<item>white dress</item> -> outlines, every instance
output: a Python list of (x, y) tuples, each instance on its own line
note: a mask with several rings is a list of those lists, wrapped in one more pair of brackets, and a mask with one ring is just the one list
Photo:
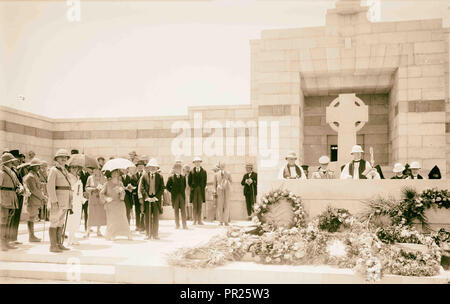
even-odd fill
[(73, 175), (69, 173), (69, 179), (72, 186), (73, 195), (72, 208), (73, 214), (69, 214), (67, 221), (66, 231), (68, 234), (68, 245), (76, 244), (75, 233), (80, 229), (82, 206), (85, 200), (83, 196), (83, 186), (81, 180)]

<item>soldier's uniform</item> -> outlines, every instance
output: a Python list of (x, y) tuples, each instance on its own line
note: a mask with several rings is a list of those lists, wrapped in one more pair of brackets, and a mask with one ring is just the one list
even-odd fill
[[(60, 166), (58, 163), (50, 169), (47, 185), (47, 191), (49, 199), (50, 221), (50, 226), (49, 233), (51, 244), (50, 251), (60, 252), (61, 249), (67, 249), (62, 245), (63, 241), (63, 237), (62, 233), (66, 215), (68, 210), (71, 209), (72, 199), (73, 195), (71, 185), (68, 176), (68, 172), (64, 166)], [(64, 157), (69, 157), (68, 152), (62, 149), (56, 153), (55, 158), (63, 156)]]
[[(30, 242), (41, 242), (34, 234), (34, 222), (38, 221), (39, 210), (44, 204), (46, 201), (46, 197), (43, 192), (40, 178), (37, 173), (30, 169), (29, 173), (23, 178), (24, 185), (28, 190), (30, 194), (27, 200), (27, 210), (29, 217), (28, 221), (29, 239)], [(36, 166), (40, 166), (41, 162), (35, 158), (30, 163), (30, 168)]]
[(16, 160), (12, 154), (8, 153), (4, 153), (1, 158), (2, 162), (0, 174), (0, 225), (1, 247), (3, 251), (7, 251), (9, 249), (14, 249), (18, 247), (13, 246), (8, 243), (13, 227), (13, 218), (15, 213), (19, 206), (18, 194), (25, 192), (17, 177), (12, 170), (5, 165), (5, 164)]

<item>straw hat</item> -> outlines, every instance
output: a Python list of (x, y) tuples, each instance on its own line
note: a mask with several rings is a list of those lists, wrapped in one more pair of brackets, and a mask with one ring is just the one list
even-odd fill
[(202, 159), (198, 156), (196, 156), (195, 158), (194, 156), (193, 163), (198, 162), (202, 162)]
[(364, 152), (361, 146), (359, 145), (355, 145), (352, 147), (351, 154), (356, 153), (364, 153)]
[(321, 156), (319, 159), (319, 164), (324, 165), (324, 164), (328, 164), (330, 161), (329, 157), (327, 156)]
[(403, 172), (404, 168), (405, 169), (403, 165), (401, 163), (397, 163), (394, 165), (393, 172), (396, 173)]
[(247, 163), (246, 163), (245, 167), (248, 168), (253, 168), (253, 164), (249, 162)]
[(33, 158), (29, 163), (29, 167), (40, 166), (42, 165), (42, 163), (39, 159), (35, 158)]
[(147, 163), (146, 167), (155, 167), (159, 168), (160, 166), (158, 164), (156, 159), (154, 158), (153, 158)]
[(414, 162), (411, 163), (410, 168), (411, 169), (421, 169), (421, 167), (419, 163), (419, 162), (414, 161)]
[(286, 160), (291, 159), (297, 159), (296, 153), (294, 151), (290, 151), (292, 152), (289, 152), (285, 158)]
[(10, 153), (4, 153), (1, 158), (2, 165), (3, 164), (4, 164), (15, 161), (16, 160), (18, 160)]
[(58, 157), (65, 157), (70, 158), (70, 156), (67, 150), (63, 149), (59, 149), (56, 153), (54, 157), (55, 160)]

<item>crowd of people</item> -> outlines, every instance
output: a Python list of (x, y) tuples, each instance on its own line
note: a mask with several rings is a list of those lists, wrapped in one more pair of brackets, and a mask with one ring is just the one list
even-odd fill
[[(34, 234), (34, 225), (38, 220), (49, 221), (50, 252), (61, 252), (70, 249), (63, 245), (66, 237), (69, 245), (79, 245), (76, 236), (84, 219), (84, 238), (88, 240), (95, 227), (97, 236), (102, 237), (101, 227), (106, 226), (105, 238), (109, 240), (122, 236), (132, 240), (131, 219), (135, 218), (135, 231), (146, 235), (147, 239), (159, 239), (159, 218), (163, 210), (163, 203), (172, 205), (175, 213), (175, 229), (188, 229), (187, 221), (192, 220), (192, 225), (204, 225), (202, 211), (206, 199), (207, 179), (207, 172), (202, 166), (202, 160), (199, 156), (193, 159), (193, 168), (179, 160), (175, 161), (166, 183), (156, 158), (149, 159), (145, 156), (138, 157), (134, 151), (129, 154), (128, 160), (130, 165), (104, 170), (108, 164), (104, 157), (99, 157), (83, 165), (76, 161), (81, 156), (77, 150), (72, 150), (70, 154), (64, 149), (59, 149), (54, 156), (52, 166), (38, 159), (33, 151), (28, 152), (28, 159), (17, 150), (4, 150), (1, 157), (0, 188), (0, 226), (1, 248), (4, 252), (21, 244), (17, 238), (20, 219), (27, 221), (30, 243), (42, 241)], [(213, 170), (212, 195), (216, 203), (216, 214), (214, 218), (222, 225), (229, 225), (230, 219), (231, 174), (225, 168), (225, 163), (218, 163)], [(253, 170), (252, 164), (246, 164), (247, 173), (243, 177), (242, 182), (246, 199), (248, 216), (250, 217), (257, 192), (257, 175)]]
[[(106, 165), (115, 159), (106, 161), (104, 157), (98, 157), (82, 165), (75, 160), (82, 156), (77, 150), (72, 150), (70, 154), (63, 148), (56, 152), (51, 166), (45, 161), (40, 161), (32, 150), (28, 154), (28, 158), (17, 150), (4, 150), (1, 157), (0, 186), (0, 225), (1, 249), (5, 251), (17, 248), (21, 243), (17, 240), (19, 221), (26, 220), (29, 234), (29, 242), (40, 242), (34, 231), (34, 225), (39, 219), (49, 223), (50, 252), (60, 252), (70, 249), (63, 245), (66, 237), (69, 245), (78, 245), (76, 234), (80, 228), (81, 221), (84, 220), (84, 239), (89, 238), (95, 227), (98, 238), (103, 236), (100, 228), (106, 225), (106, 239), (112, 240), (120, 236), (132, 239), (131, 218), (135, 219), (134, 224), (136, 232), (145, 234), (147, 239), (159, 239), (159, 219), (163, 209), (163, 204), (173, 206), (176, 229), (188, 229), (187, 221), (191, 220), (193, 225), (203, 225), (202, 210), (207, 200), (206, 189), (212, 194), (215, 209), (213, 218), (221, 225), (228, 226), (231, 220), (230, 207), (232, 176), (223, 162), (219, 162), (212, 170), (213, 182), (208, 183), (208, 173), (202, 166), (202, 159), (198, 157), (193, 158), (193, 168), (176, 159), (166, 183), (156, 159), (137, 155), (134, 151), (129, 153), (128, 161), (129, 165), (105, 169)], [(335, 174), (328, 166), (330, 162), (328, 155), (319, 158), (320, 167), (310, 175), (307, 166), (296, 165), (297, 157), (295, 152), (291, 152), (285, 157), (287, 164), (281, 168), (279, 179), (385, 179), (381, 167), (362, 158), (364, 152), (358, 144), (350, 150), (354, 160), (340, 167), (340, 175)], [(241, 180), (248, 218), (250, 219), (257, 194), (257, 175), (251, 163), (246, 163), (246, 172)], [(392, 179), (424, 179), (420, 173), (421, 168), (418, 162), (412, 162), (411, 165), (394, 164)], [(437, 166), (429, 172), (428, 179), (438, 179), (442, 177)]]
[[(380, 165), (375, 165), (373, 160), (370, 162), (363, 158), (364, 151), (360, 145), (354, 145), (350, 153), (353, 158), (353, 160), (343, 165), (340, 169), (340, 174), (337, 174), (329, 168), (330, 158), (325, 155), (320, 157), (318, 161), (320, 165), (317, 170), (310, 177), (308, 170), (309, 166), (305, 165), (300, 166), (296, 164), (297, 157), (295, 152), (290, 152), (285, 158), (287, 162), (285, 166), (281, 170), (279, 174), (279, 179), (352, 179), (356, 180), (363, 179), (385, 179)], [(425, 179), (420, 173), (421, 167), (418, 161), (414, 161), (409, 164), (396, 163), (392, 169), (393, 175), (390, 179)], [(441, 179), (441, 174), (438, 166), (434, 166), (430, 171), (428, 175), (428, 179)]]

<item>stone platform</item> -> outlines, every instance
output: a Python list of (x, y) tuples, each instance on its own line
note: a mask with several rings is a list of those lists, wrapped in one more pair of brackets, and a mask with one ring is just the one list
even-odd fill
[[(48, 235), (45, 242), (40, 244), (31, 244), (27, 243), (26, 226), (21, 225), (19, 240), (23, 242), (19, 249), (6, 252), (0, 252), (0, 283), (20, 283), (22, 278), (24, 283), (35, 280), (80, 283), (176, 283), (208, 284), (217, 283), (287, 283), (366, 283), (350, 269), (340, 269), (329, 266), (309, 266), (263, 265), (252, 262), (234, 262), (221, 267), (209, 269), (189, 269), (167, 265), (166, 256), (177, 248), (194, 246), (205, 243), (214, 235), (226, 232), (225, 228), (220, 226), (215, 222), (205, 222), (205, 226), (191, 226), (187, 231), (175, 229), (173, 221), (163, 219), (160, 223), (160, 234), (161, 240), (145, 240), (142, 234), (135, 233), (133, 241), (119, 239), (113, 242), (97, 237), (95, 232), (89, 239), (81, 239), (83, 232), (78, 233), (80, 245), (73, 246), (71, 251), (58, 254), (48, 252)], [(406, 277), (390, 275), (386, 276), (380, 283), (450, 283), (450, 272), (442, 271), (439, 276), (431, 277)], [(247, 226), (251, 222), (233, 222), (233, 225)], [(42, 232), (36, 232), (38, 236), (42, 238)], [(41, 231), (41, 224), (37, 230)]]

